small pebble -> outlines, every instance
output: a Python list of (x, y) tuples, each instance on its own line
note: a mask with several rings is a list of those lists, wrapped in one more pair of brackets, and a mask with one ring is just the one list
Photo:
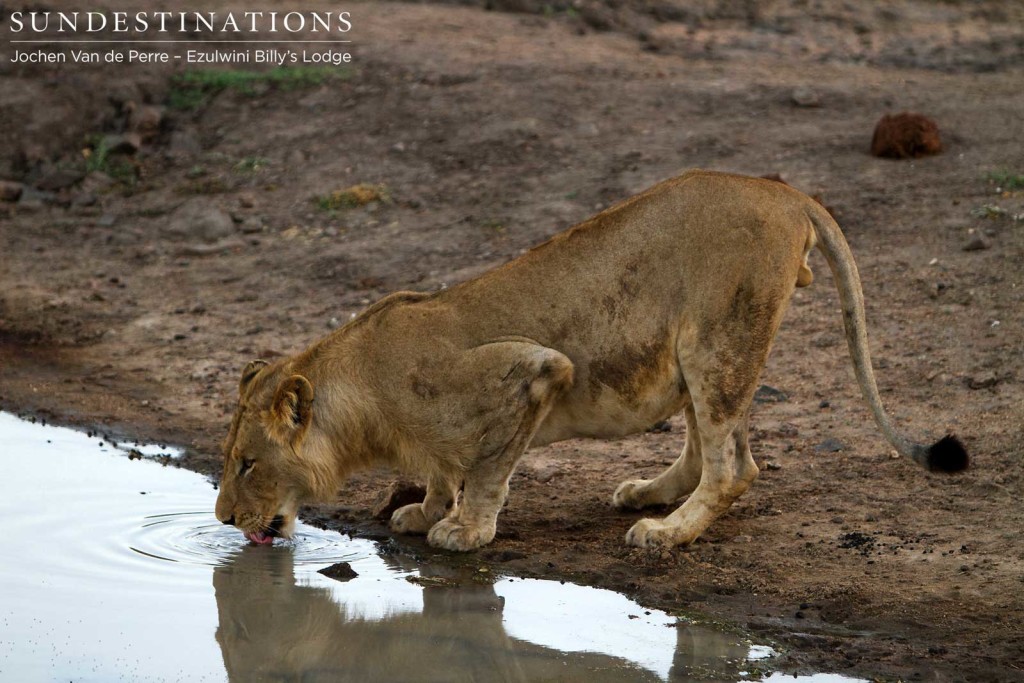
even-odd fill
[(806, 86), (799, 86), (792, 91), (791, 98), (793, 104), (799, 107), (813, 108), (821, 106), (820, 96), (814, 90)]

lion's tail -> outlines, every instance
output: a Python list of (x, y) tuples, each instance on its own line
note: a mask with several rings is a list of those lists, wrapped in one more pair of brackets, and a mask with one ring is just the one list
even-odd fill
[(864, 397), (870, 407), (876, 423), (886, 438), (902, 456), (909, 457), (931, 471), (956, 472), (968, 468), (969, 457), (962, 443), (954, 435), (947, 435), (930, 446), (913, 442), (898, 431), (881, 403), (871, 363), (868, 344), (864, 303), (860, 277), (850, 249), (838, 225), (827, 211), (817, 203), (809, 202), (807, 213), (816, 233), (818, 246), (829, 264), (840, 296), (847, 342), (852, 358), (856, 376)]

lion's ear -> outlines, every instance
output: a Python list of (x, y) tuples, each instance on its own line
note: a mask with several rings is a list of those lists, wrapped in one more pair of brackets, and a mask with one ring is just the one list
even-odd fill
[(247, 386), (263, 368), (267, 366), (268, 362), (264, 360), (251, 360), (244, 368), (241, 374), (239, 385), (239, 395), (242, 396)]
[(312, 421), (312, 405), (314, 396), (312, 384), (304, 377), (300, 375), (292, 375), (281, 382), (275, 394), (271, 408), (272, 432), (284, 441), (292, 441), (303, 433)]

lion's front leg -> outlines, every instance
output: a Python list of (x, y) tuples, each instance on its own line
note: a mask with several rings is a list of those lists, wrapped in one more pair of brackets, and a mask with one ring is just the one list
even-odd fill
[(390, 521), (390, 529), (398, 534), (424, 535), (451, 510), (455, 509), (459, 483), (452, 478), (434, 474), (428, 481), (426, 495), (423, 502), (406, 505), (395, 510)]
[(497, 516), (506, 499), (508, 491), (508, 481), (518, 457), (511, 461), (489, 463), (475, 468), (466, 479), (462, 504), (456, 513), (438, 521), (428, 532), (428, 542), (433, 546), (454, 551), (469, 551), (489, 543), (495, 537)]
[(462, 499), (457, 511), (434, 524), (428, 534), (428, 542), (433, 546), (455, 551), (468, 551), (489, 543), (495, 537), (497, 516), (507, 497), (509, 479), (516, 465), (557, 398), (572, 384), (573, 365), (566, 356), (555, 350), (527, 342), (509, 341), (486, 345), (487, 366), (478, 366), (480, 371), (503, 378), (500, 396), (495, 397), (500, 408), (480, 442), (477, 457), (465, 475)]

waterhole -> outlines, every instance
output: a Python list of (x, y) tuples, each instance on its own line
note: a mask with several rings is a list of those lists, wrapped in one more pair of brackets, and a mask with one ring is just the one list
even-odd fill
[[(0, 413), (0, 516), (5, 530), (0, 567), (0, 681), (524, 681), (671, 681), (747, 679), (773, 652), (734, 634), (693, 624), (644, 608), (613, 592), (548, 581), (504, 578), (495, 582), (464, 580), (450, 567), (417, 565), (402, 557), (378, 553), (374, 543), (298, 524), (295, 539), (268, 547), (249, 545), (238, 531), (218, 523), (212, 513), (216, 492), (205, 477), (166, 465), (167, 449), (116, 446), (73, 430), (39, 425)], [(344, 583), (327, 578), (317, 570), (346, 561), (359, 576)], [(801, 677), (805, 680), (853, 680), (836, 677)]]

